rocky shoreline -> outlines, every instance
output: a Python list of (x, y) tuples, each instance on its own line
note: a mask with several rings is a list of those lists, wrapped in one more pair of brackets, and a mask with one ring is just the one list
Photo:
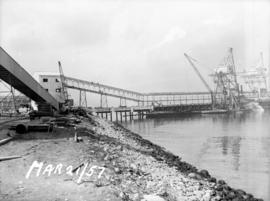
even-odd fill
[[(210, 175), (207, 170), (199, 170), (195, 167), (181, 160), (181, 158), (171, 153), (125, 128), (119, 124), (107, 121), (98, 117), (88, 114), (84, 111), (76, 112), (65, 117), (76, 121), (75, 127), (63, 126), (56, 127), (51, 134), (30, 133), (22, 135), (15, 141), (0, 147), (1, 154), (13, 155), (23, 153), (23, 161), (18, 159), (1, 163), (0, 184), (0, 200), (63, 200), (67, 201), (74, 200), (90, 200), (157, 201), (187, 201), (191, 200), (214, 201), (224, 200), (239, 201), (245, 200), (250, 201), (256, 201), (263, 200), (255, 198), (242, 190), (232, 188), (222, 180), (218, 180)], [(43, 161), (42, 174), (37, 178), (35, 169), (29, 174), (29, 165), (34, 161), (39, 164)], [(61, 172), (59, 162), (64, 167), (72, 166), (72, 171), (66, 171), (66, 175), (56, 175), (55, 173)], [(91, 168), (102, 168), (102, 172), (97, 173)], [(74, 141), (74, 132), (79, 140)], [(14, 175), (10, 178), (6, 177), (10, 174)], [(27, 179), (24, 177), (27, 171)]]
[[(150, 175), (151, 179), (147, 177), (145, 182), (150, 182), (154, 179), (155, 183), (153, 186), (166, 183), (168, 185), (160, 189), (152, 189), (151, 193), (159, 196), (166, 200), (216, 200), (214, 201), (223, 200), (231, 200), (235, 201), (240, 200), (260, 201), (263, 199), (254, 198), (252, 194), (247, 193), (243, 190), (231, 188), (224, 180), (218, 180), (210, 175), (207, 170), (199, 170), (195, 167), (181, 160), (181, 158), (167, 151), (163, 148), (154, 144), (148, 140), (144, 139), (139, 135), (129, 130), (117, 123), (106, 122), (105, 120), (93, 117), (100, 127), (97, 129), (97, 133), (119, 139), (128, 149), (135, 148), (135, 155), (140, 154), (145, 160), (149, 160), (152, 162), (144, 164), (136, 163), (127, 164), (137, 171), (142, 171), (142, 174)], [(163, 177), (156, 180), (153, 177), (153, 173), (149, 171), (144, 171), (152, 168), (157, 169), (161, 175), (164, 173)], [(125, 193), (127, 197), (133, 199), (128, 193)], [(129, 180), (128, 178), (125, 182)], [(156, 165), (149, 165), (154, 164)]]

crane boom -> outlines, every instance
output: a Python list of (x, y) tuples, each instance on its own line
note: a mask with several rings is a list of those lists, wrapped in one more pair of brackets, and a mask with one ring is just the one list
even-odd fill
[(195, 71), (196, 73), (199, 77), (207, 89), (210, 93), (213, 93), (212, 89), (210, 87), (203, 77), (202, 76), (201, 74), (195, 65), (192, 61), (193, 59), (194, 61), (196, 60), (192, 58), (185, 53), (184, 54), (184, 55)]
[(61, 83), (62, 89), (62, 94), (63, 92), (65, 103), (68, 99), (68, 95), (65, 85), (65, 79), (63, 71), (61, 64), (60, 60), (59, 62), (58, 60), (59, 70)]

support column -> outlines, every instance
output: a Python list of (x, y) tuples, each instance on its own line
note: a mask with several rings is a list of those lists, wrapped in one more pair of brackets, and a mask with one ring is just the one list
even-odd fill
[(133, 115), (131, 110), (130, 112), (130, 116), (129, 114), (130, 118), (130, 121), (132, 121), (132, 117)]
[(81, 90), (79, 90), (79, 105), (81, 108)]

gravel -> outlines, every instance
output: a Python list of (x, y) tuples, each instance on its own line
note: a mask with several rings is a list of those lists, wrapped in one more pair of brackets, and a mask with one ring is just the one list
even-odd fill
[[(208, 201), (221, 200), (260, 200), (247, 193), (242, 190), (236, 190), (227, 185), (225, 181), (217, 179), (211, 176), (207, 170), (199, 170), (195, 167), (181, 160), (179, 156), (174, 155), (163, 148), (149, 141), (144, 139), (139, 135), (128, 130), (119, 124), (110, 122), (95, 116), (87, 115), (77, 127), (78, 134), (81, 132), (87, 132), (92, 143), (96, 142), (95, 146), (99, 146), (101, 151), (95, 153), (95, 159), (106, 166), (108, 170), (107, 174), (108, 184), (114, 191), (121, 200), (143, 200), (150, 201), (154, 200), (159, 201), (165, 200), (176, 201), (197, 200)], [(98, 185), (102, 186), (102, 182)]]

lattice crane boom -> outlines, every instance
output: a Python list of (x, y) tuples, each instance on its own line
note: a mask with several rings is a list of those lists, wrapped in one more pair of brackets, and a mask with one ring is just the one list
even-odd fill
[(210, 93), (213, 93), (212, 89), (210, 87), (201, 74), (194, 63), (193, 62), (193, 61), (197, 61), (185, 53), (184, 54), (184, 55), (190, 64), (193, 68), (196, 73), (199, 77), (207, 89)]
[(60, 61), (58, 61), (59, 70), (61, 83), (62, 88), (62, 92), (64, 97), (65, 104), (68, 100), (68, 93), (66, 87), (65, 81), (65, 77), (63, 71), (62, 66)]

